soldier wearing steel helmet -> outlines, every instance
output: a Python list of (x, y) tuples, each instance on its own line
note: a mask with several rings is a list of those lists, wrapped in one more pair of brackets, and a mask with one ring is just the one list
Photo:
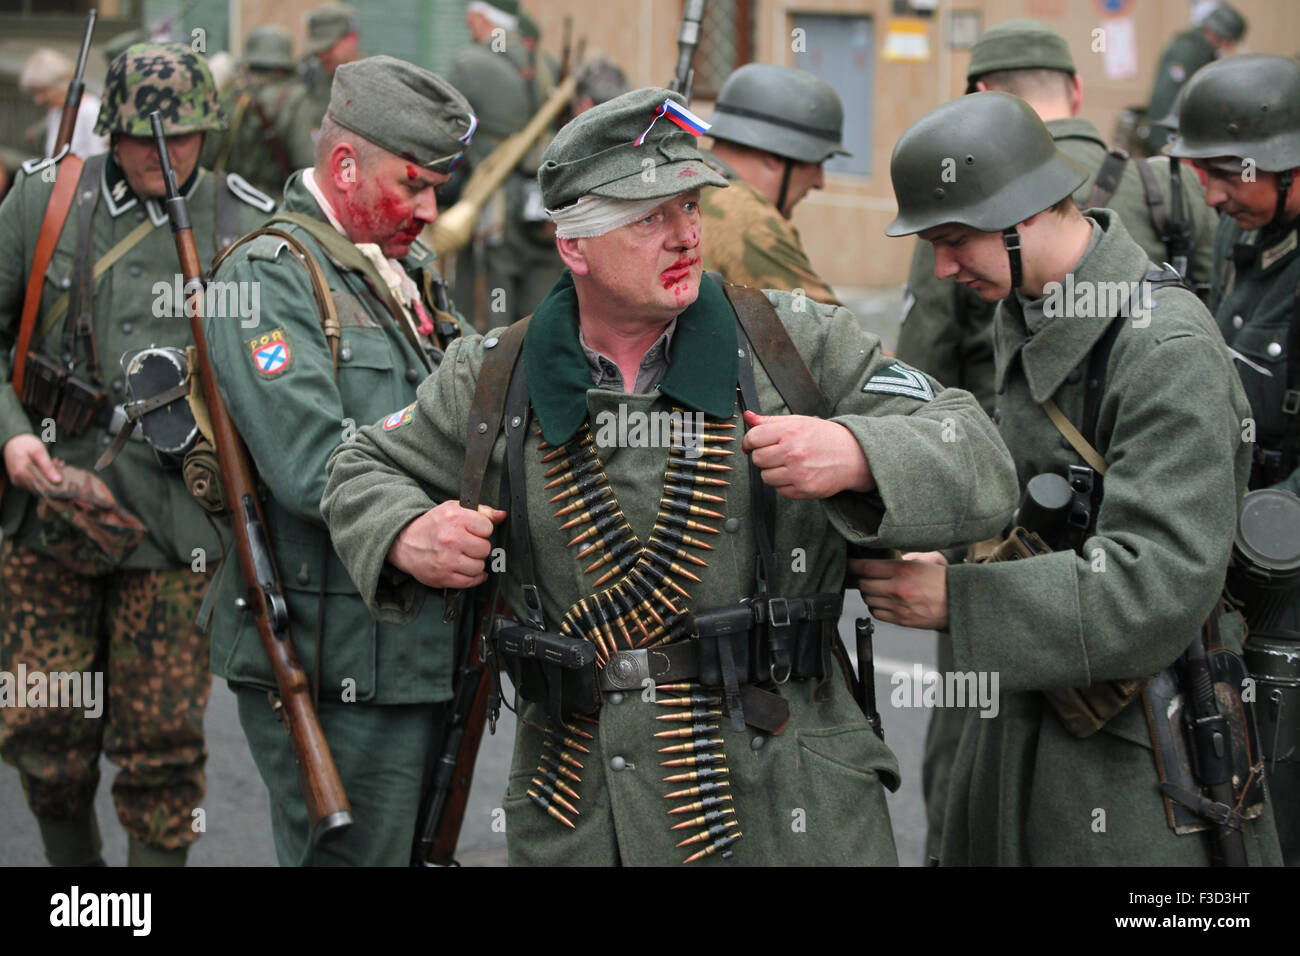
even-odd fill
[[(147, 113), (160, 112), (173, 166), (190, 208), (195, 239), (205, 268), (219, 248), (260, 222), (272, 203), (257, 191), (218, 178), (197, 164), (203, 137), (224, 125), (205, 59), (182, 45), (139, 44), (120, 54), (109, 69), (96, 132), (110, 134), (111, 152), (87, 160), (46, 274), (28, 355), (19, 355), (29, 382), (52, 384), (49, 393), (20, 399), (11, 387), (8, 367), (0, 375), (0, 436), (10, 486), (4, 501), (0, 651), (5, 671), (100, 673), (104, 687), (103, 713), (92, 720), (77, 709), (0, 707), (0, 751), (19, 771), (51, 865), (85, 865), (100, 862), (101, 843), (93, 808), (101, 752), (119, 766), (112, 793), (133, 865), (181, 865), (200, 831), (193, 824), (204, 793), (203, 715), (210, 687), (207, 640), (196, 628), (197, 610), (221, 543), (182, 480), (179, 461), (197, 430), (184, 397), (157, 407), (137, 430), (118, 427), (143, 384), (130, 358), (145, 349), (180, 375), (189, 341), (173, 239), (162, 204), (164, 189)], [(55, 166), (31, 162), (0, 209), (0, 237), (13, 253), (0, 264), (0, 335), (6, 355), (17, 340), (28, 270), (53, 186)], [(95, 480), (89, 471), (117, 434), (125, 436), (114, 461)], [(159, 416), (182, 426), (177, 445), (160, 448)]]
[[(1072, 195), (1081, 207), (1096, 205), (1115, 210), (1131, 236), (1155, 262), (1172, 261), (1178, 254), (1164, 240), (1174, 234), (1174, 187), (1180, 190), (1177, 208), (1189, 242), (1187, 278), (1199, 288), (1209, 286), (1215, 217), (1203, 204), (1204, 191), (1195, 175), (1182, 175), (1166, 160), (1126, 159), (1108, 149), (1095, 125), (1079, 116), (1084, 89), (1065, 37), (1045, 24), (1031, 19), (1014, 19), (992, 26), (973, 46), (967, 72), (967, 94), (991, 89), (1021, 96), (1037, 112), (1060, 149), (1090, 171)], [(951, 385), (971, 391), (991, 414), (996, 400), (992, 329), (995, 302), (986, 302), (964, 285), (937, 278), (931, 244), (919, 241), (912, 252), (897, 347), (898, 357)], [(937, 856), (948, 777), (963, 718), (960, 708), (935, 709), (928, 727), (922, 773), (928, 820), (927, 857)], [(938, 670), (951, 670), (951, 649), (945, 635), (938, 642)], [(1101, 182), (1110, 183), (1107, 188), (1093, 192)]]
[[(1066, 155), (1028, 104), (1010, 94), (983, 91), (934, 109), (905, 132), (892, 153), (891, 174), (900, 212), (886, 234), (919, 236), (933, 245), (937, 276), (951, 277), (997, 307), (994, 332), (999, 425), (1023, 486), (1037, 476), (1072, 476), (1066, 498), (1077, 500), (1080, 527), (1017, 560), (949, 565), (938, 552), (850, 562), (873, 614), (893, 624), (950, 631), (955, 671), (1000, 675), (997, 713), (968, 712), (953, 768), (940, 855), (943, 865), (1206, 865), (1211, 859), (1210, 842), (1172, 828), (1185, 806), (1165, 803), (1142, 696), (1145, 680), (1171, 666), (1211, 619), (1224, 646), (1241, 653), (1242, 619), (1218, 605), (1250, 459), (1239, 426), (1248, 407), (1223, 343), (1205, 307), (1167, 271), (1155, 268), (1115, 213), (1105, 209), (1078, 210), (1071, 196), (1088, 171)], [(1247, 801), (1197, 810), (1227, 814), (1243, 834), (1246, 862), (1273, 865), (1280, 859), (1270, 807), (1253, 787)], [(1021, 519), (1054, 540), (1021, 506)], [(1105, 288), (1128, 290), (1100, 305)]]
[(706, 268), (720, 272), (726, 280), (755, 288), (798, 289), (813, 300), (832, 305), (840, 304), (829, 285), (814, 271), (790, 218), (794, 208), (812, 189), (822, 188), (824, 162), (836, 155), (849, 155), (841, 144), (843, 111), (839, 97), (828, 84), (804, 70), (769, 64), (748, 64), (731, 73), (721, 88), (708, 131), (713, 139), (712, 158), (734, 188), (704, 192), (700, 211), (710, 225), (703, 248)]
[[(1205, 67), (1186, 86), (1176, 132), (1166, 150), (1173, 156), (1187, 158), (1206, 174), (1205, 201), (1222, 213), (1214, 248), (1215, 273), (1209, 303), (1219, 328), (1233, 353), (1251, 408), (1255, 430), (1250, 488), (1275, 488), (1300, 495), (1300, 253), (1297, 242), (1300, 211), (1300, 65), (1291, 57), (1243, 54)], [(1278, 802), (1278, 826), (1289, 865), (1300, 865), (1300, 762), (1294, 754), (1274, 753), (1270, 781)], [(1293, 600), (1269, 639), (1300, 641), (1300, 600)], [(1289, 689), (1284, 703), (1267, 702), (1287, 728), (1278, 741), (1294, 734), (1300, 722), (1286, 703), (1300, 703)]]
[(1226, 1), (1213, 6), (1194, 26), (1178, 34), (1165, 49), (1155, 71), (1155, 79), (1147, 110), (1149, 121), (1148, 146), (1152, 154), (1159, 154), (1172, 129), (1160, 121), (1173, 109), (1182, 88), (1196, 72), (1219, 57), (1233, 54), (1247, 29), (1246, 19)]

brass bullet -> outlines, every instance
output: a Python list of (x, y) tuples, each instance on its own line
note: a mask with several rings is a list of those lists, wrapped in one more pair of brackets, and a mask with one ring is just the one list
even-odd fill
[(570, 754), (561, 748), (560, 744), (548, 738), (544, 738), (543, 742), (543, 746), (548, 746), (552, 748), (561, 761), (579, 769), (584, 769), (584, 765)]
[(719, 731), (719, 726), (715, 724), (693, 724), (688, 728), (684, 727), (655, 733), (653, 736), (657, 738), (684, 738), (700, 736)]
[(672, 582), (672, 579), (667, 576), (668, 572), (672, 572), (693, 582), (702, 583), (702, 579), (692, 572), (673, 561), (666, 555), (662, 553), (663, 547), (672, 548), (659, 541), (659, 548), (644, 552), (644, 557), (649, 561), (658, 566), (664, 575), (663, 581), (684, 596), (690, 597)]
[(685, 483), (689, 485), (694, 484), (717, 487), (728, 487), (732, 483), (722, 479), (680, 472), (667, 471), (664, 477), (665, 481)]
[(543, 779), (547, 781), (565, 794), (576, 800), (580, 801), (580, 797), (555, 771), (545, 768), (552, 765), (548, 763), (544, 764), (539, 763), (537, 770)]
[(570, 812), (577, 816), (581, 813), (575, 808), (554, 788), (538, 777), (534, 777), (531, 781), (536, 786), (544, 793), (549, 801)]
[[(685, 788), (666, 795), (665, 799), (670, 799), (693, 796), (711, 795), (730, 787), (729, 781), (704, 782), (692, 787)], [(679, 808), (668, 812), (689, 812), (689, 810)], [(712, 799), (724, 799), (721, 796)], [(730, 795), (724, 795), (728, 800)]]
[(534, 790), (530, 790), (526, 792), (530, 798), (549, 815), (563, 823), (571, 829), (576, 829), (575, 825), (562, 814), (550, 803), (537, 794)]
[(721, 704), (721, 698), (716, 696), (693, 694), (686, 697), (656, 699), (655, 703), (661, 706), (682, 707), (715, 706)]
[(727, 472), (733, 470), (732, 466), (725, 465), (696, 458), (684, 458), (670, 455), (668, 462), (671, 467), (695, 471)]
[(707, 502), (712, 503), (725, 503), (725, 497), (714, 494), (704, 492), (688, 486), (671, 484), (665, 484), (663, 490), (667, 493), (681, 499)]
[(739, 831), (735, 831), (718, 840), (709, 846), (695, 853), (684, 861), (684, 865), (690, 863), (702, 858), (710, 855), (731, 845), (740, 839), (743, 834)]
[(587, 605), (585, 597), (579, 601), (577, 605), (583, 622), (586, 626), (586, 633), (594, 636), (598, 648), (604, 650), (604, 656), (606, 660), (615, 649), (612, 640), (612, 634), (607, 636), (596, 616)]
[(642, 634), (648, 636), (648, 631), (636, 611), (640, 602), (635, 600), (623, 590), (624, 583), (620, 581), (611, 592), (616, 604), (621, 608), (625, 616), (629, 617)]
[(618, 508), (618, 502), (614, 500), (609, 500), (593, 506), (561, 524), (561, 530), (566, 530), (586, 521), (592, 521)]
[(639, 572), (634, 570), (628, 576), (633, 579), (628, 584), (629, 589), (638, 602), (637, 607), (647, 610), (651, 617), (662, 626), (663, 620), (650, 602), (646, 594), (653, 596), (654, 591), (653, 587), (645, 588), (645, 593), (638, 589), (637, 585), (640, 579)]
[(587, 567), (584, 573), (591, 573), (608, 563), (615, 561), (615, 566), (600, 577), (594, 582), (593, 587), (600, 587), (613, 578), (631, 569), (639, 560), (640, 550), (634, 538), (622, 541), (617, 544), (603, 557)]
[(653, 530), (655, 535), (665, 540), (710, 551), (715, 550), (714, 546), (702, 540), (686, 534), (680, 529), (667, 526), (661, 523), (656, 523)]
[(661, 512), (657, 519), (659, 523), (680, 529), (699, 531), (716, 534), (721, 533), (719, 529), (710, 526), (678, 515), (665, 514)]
[(555, 503), (573, 497), (584, 494), (606, 483), (603, 471), (598, 473), (585, 475), (576, 482), (550, 498), (549, 503)]
[(709, 567), (708, 563), (698, 557), (685, 552), (675, 547), (670, 543), (663, 540), (657, 537), (651, 537), (648, 542), (651, 546), (668, 555), (675, 557), (679, 557), (701, 567)]
[(700, 826), (705, 826), (713, 824), (735, 814), (734, 808), (728, 807), (720, 809), (715, 809), (674, 825), (669, 828), (675, 831)]
[(674, 713), (657, 715), (656, 719), (660, 721), (667, 721), (694, 722), (719, 718), (723, 715), (722, 710), (710, 709), (693, 709)]
[(699, 688), (698, 683), (688, 681), (682, 682), (657, 684), (655, 688), (657, 692), (661, 691), (666, 692), (688, 692), (693, 691)]
[(588, 459), (572, 466), (564, 465), (558, 467), (566, 469), (544, 485), (545, 490), (566, 484), (603, 467), (601, 460), (593, 455)]
[(597, 540), (583, 547), (575, 556), (580, 559), (601, 548), (608, 548), (633, 535), (632, 530), (621, 513), (605, 515), (590, 528), (570, 541), (569, 547), (596, 536)]
[(679, 444), (674, 444), (668, 449), (673, 456), (699, 456), (728, 457), (734, 454), (734, 450), (729, 448), (716, 448), (700, 445), (690, 447)]
[(715, 738), (705, 738), (703, 739), (693, 739), (685, 743), (676, 744), (660, 748), (658, 752), (663, 753), (700, 753), (711, 750), (715, 750), (724, 746), (724, 740)]
[(684, 514), (720, 519), (725, 519), (725, 514), (671, 498), (666, 497), (661, 499), (660, 504), (661, 511), (666, 509)]
[(558, 518), (578, 510), (595, 505), (602, 499), (613, 495), (612, 487), (603, 486), (577, 498), (555, 513), (553, 517)]
[(569, 715), (574, 719), (582, 721), (594, 725), (598, 725), (599, 721), (597, 719), (585, 714), (574, 713)]
[[(707, 796), (694, 802), (669, 809), (668, 814), (680, 814), (702, 810), (706, 810), (717, 807), (729, 802), (733, 799), (731, 794), (727, 793), (714, 796)], [(698, 790), (701, 788), (687, 788), (691, 790)], [(684, 791), (679, 792), (686, 795)]]
[[(541, 462), (545, 463), (557, 457), (569, 453), (572, 442), (560, 446), (549, 452), (541, 458)], [(575, 452), (582, 448), (589, 446), (594, 442), (594, 436), (588, 431), (583, 434), (582, 439), (571, 450)], [(539, 444), (539, 448), (550, 448), (544, 441)]]
[(711, 826), (679, 842), (676, 846), (680, 848), (709, 840), (721, 836), (738, 825), (738, 821), (732, 820), (727, 821)]
[[(549, 768), (559, 775), (571, 780), (575, 783), (581, 784), (581, 780), (580, 776), (548, 755), (544, 753), (539, 757), (541, 764)], [(569, 794), (573, 797), (577, 794)]]
[(570, 723), (566, 722), (561, 724), (572, 733), (585, 739), (594, 739), (594, 735)]
[[(663, 592), (654, 584), (640, 568), (633, 568), (628, 572), (633, 581), (641, 585), (673, 615), (682, 613)], [(663, 626), (663, 620), (651, 605), (651, 612), (657, 623)], [(680, 592), (688, 598), (685, 592)], [(680, 587), (674, 589), (680, 591)]]
[(690, 756), (661, 761), (661, 767), (689, 767), (696, 766), (701, 767), (725, 763), (726, 758), (725, 753), (706, 753), (700, 752)]
[(727, 767), (705, 767), (698, 770), (671, 775), (664, 778), (664, 782), (684, 782), (705, 781), (728, 775), (729, 771)]

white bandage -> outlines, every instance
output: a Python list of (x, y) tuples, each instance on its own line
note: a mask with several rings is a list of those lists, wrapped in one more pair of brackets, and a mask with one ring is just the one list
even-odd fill
[(557, 227), (556, 237), (563, 239), (596, 237), (644, 218), (666, 201), (666, 197), (643, 200), (621, 200), (587, 194), (574, 203), (557, 210), (547, 210), (548, 215)]
[(518, 18), (483, 0), (471, 0), (466, 9), (466, 13), (477, 13), (486, 17), (492, 25), (513, 33), (518, 27)]

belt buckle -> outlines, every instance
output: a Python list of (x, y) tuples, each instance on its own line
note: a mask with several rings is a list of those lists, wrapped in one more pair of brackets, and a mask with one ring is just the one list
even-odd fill
[(1285, 392), (1282, 408), (1283, 413), (1289, 415), (1295, 415), (1300, 413), (1300, 390), (1294, 389), (1289, 389)]
[(648, 653), (647, 649), (635, 649), (613, 653), (601, 670), (601, 680), (607, 690), (617, 691), (628, 690), (639, 690), (650, 676)]
[[(777, 597), (768, 599), (767, 605), (768, 619), (770, 626), (779, 627), (789, 627), (791, 622), (788, 599)], [(778, 621), (778, 607), (782, 619)]]

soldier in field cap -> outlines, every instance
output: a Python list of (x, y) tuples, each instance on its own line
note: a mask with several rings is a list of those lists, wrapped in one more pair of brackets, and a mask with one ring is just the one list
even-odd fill
[[(454, 633), (437, 594), (420, 595), (407, 624), (375, 623), (332, 549), (319, 510), (327, 456), (361, 426), (409, 403), (458, 330), (451, 316), (440, 311), (433, 253), (416, 238), (437, 215), (435, 191), (457, 165), (477, 123), (464, 98), (440, 77), (403, 61), (381, 55), (340, 66), (316, 148), (316, 164), (289, 177), (281, 211), (268, 222), (301, 244), (292, 248), (281, 236), (259, 235), (245, 241), (221, 264), (215, 279), (261, 290), (260, 315), (253, 324), (212, 319), (206, 325), (209, 348), (224, 398), (267, 490), (263, 500), (268, 531), (282, 577), (297, 654), (318, 685), (320, 721), (352, 806), (354, 824), (321, 846), (312, 846), (292, 750), (267, 693), (276, 687), (250, 613), (237, 603), (241, 590), (238, 569), (226, 569), (214, 599), (212, 670), (230, 681), (252, 753), (270, 792), (276, 851), (282, 865), (406, 865), (410, 856), (422, 786), (431, 767), (451, 686)], [(314, 296), (308, 268), (320, 268), (328, 299)], [(339, 326), (331, 336), (323, 326), (331, 310)]]
[(359, 15), (354, 8), (346, 4), (328, 4), (311, 10), (306, 17), (307, 34), (299, 76), (302, 93), (292, 100), (285, 136), (294, 168), (306, 167), (313, 162), (315, 141), (324, 115), (330, 103), (333, 79), (338, 68), (359, 58)]
[[(949, 390), (887, 356), (850, 312), (811, 302), (797, 315), (791, 293), (726, 286), (701, 276), (699, 192), (726, 184), (702, 159), (695, 140), (708, 126), (665, 89), (640, 89), (592, 108), (561, 129), (544, 154), (538, 177), (566, 270), (528, 320), (456, 342), (414, 401), (335, 451), (322, 508), (341, 558), (380, 620), (403, 621), (431, 589), (482, 585), (492, 571), (517, 621), (498, 627), (491, 645), (521, 693), (513, 766), (504, 802), (511, 864), (666, 865), (895, 864), (896, 854), (884, 796), (899, 780), (896, 759), (871, 729), (865, 697), (855, 700), (836, 642), (847, 542), (892, 547), (980, 538), (1001, 523), (1013, 503), (1014, 474), (988, 420), (968, 394)], [(488, 558), (493, 545), (504, 547), (504, 564)]]

